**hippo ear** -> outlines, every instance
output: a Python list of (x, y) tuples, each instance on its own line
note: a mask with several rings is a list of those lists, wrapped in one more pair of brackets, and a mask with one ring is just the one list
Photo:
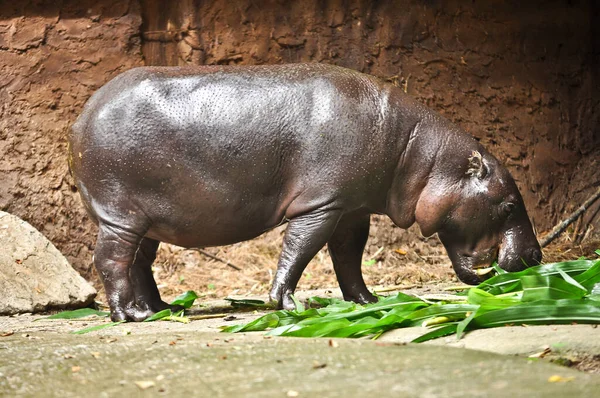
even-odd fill
[(472, 151), (471, 155), (468, 159), (469, 163), (466, 175), (472, 176), (476, 176), (477, 178), (482, 179), (487, 175), (487, 170), (485, 165), (484, 165), (481, 153), (477, 151)]

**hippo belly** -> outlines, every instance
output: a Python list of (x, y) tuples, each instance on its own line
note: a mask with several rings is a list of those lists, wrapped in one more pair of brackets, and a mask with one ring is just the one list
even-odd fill
[[(335, 90), (330, 83), (316, 82), (312, 85), (279, 87), (268, 83), (269, 75), (256, 82), (248, 82), (210, 70), (210, 74), (166, 76), (143, 69), (114, 80), (94, 97), (74, 127), (72, 163), (81, 193), (92, 215), (101, 222), (118, 225), (150, 238), (187, 247), (229, 244), (252, 238), (281, 223), (286, 216), (290, 218), (307, 207), (320, 205), (320, 201), (344, 201), (343, 191), (362, 178), (351, 174), (343, 162), (360, 156), (361, 147), (353, 136), (335, 126), (346, 111), (341, 104), (332, 106)], [(290, 209), (290, 203), (308, 189), (309, 194)]]

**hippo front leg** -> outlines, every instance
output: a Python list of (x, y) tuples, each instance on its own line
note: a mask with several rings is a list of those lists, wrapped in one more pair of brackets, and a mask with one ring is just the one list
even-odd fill
[(94, 264), (103, 283), (111, 313), (111, 320), (116, 321), (142, 321), (154, 313), (148, 308), (142, 309), (136, 305), (135, 290), (130, 278), (130, 273), (142, 236), (108, 225), (100, 223), (98, 237), (94, 254)]
[(295, 305), (291, 297), (304, 270), (309, 262), (326, 243), (332, 235), (341, 216), (341, 210), (319, 209), (290, 220), (284, 239), (282, 252), (279, 260), (275, 277), (270, 294), (271, 301), (276, 302), (278, 307), (289, 310), (293, 310)]
[(376, 297), (368, 290), (363, 279), (361, 269), (363, 252), (368, 238), (370, 225), (370, 214), (355, 214), (344, 215), (340, 220), (336, 228), (334, 233), (328, 242), (328, 249), (333, 262), (335, 272), (345, 300), (357, 302), (363, 304), (369, 303), (377, 301)]

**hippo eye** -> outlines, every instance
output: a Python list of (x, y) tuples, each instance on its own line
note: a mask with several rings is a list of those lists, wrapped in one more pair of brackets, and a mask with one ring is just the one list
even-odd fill
[(511, 202), (502, 202), (500, 205), (500, 214), (506, 216), (510, 215), (513, 210), (514, 210), (515, 206), (515, 204)]

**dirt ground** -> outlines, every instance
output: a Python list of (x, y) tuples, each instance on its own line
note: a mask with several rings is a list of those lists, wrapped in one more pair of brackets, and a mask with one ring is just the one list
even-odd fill
[[(268, 293), (276, 267), (285, 226), (282, 226), (255, 240), (220, 248), (207, 248), (206, 251), (239, 267), (239, 271), (220, 261), (216, 261), (194, 251), (186, 250), (169, 245), (164, 245), (155, 263), (155, 273), (164, 294), (170, 294), (196, 288), (198, 293), (210, 297), (219, 298), (229, 295), (251, 295)], [(379, 286), (410, 285), (441, 281), (449, 281), (455, 278), (450, 262), (446, 255), (443, 247), (437, 238), (425, 239), (419, 235), (415, 227), (406, 232), (387, 224), (392, 224), (387, 218), (377, 216), (372, 223), (371, 234), (363, 259), (363, 275), (368, 286)], [(325, 246), (315, 257), (303, 274), (298, 286), (302, 290), (330, 287), (338, 287), (330, 258)]]
[[(162, 244), (153, 268), (162, 295), (168, 299), (188, 290), (195, 290), (202, 299), (220, 299), (230, 296), (246, 296), (267, 295), (275, 272), (285, 226), (282, 226), (254, 240), (217, 248), (206, 248), (205, 251), (224, 261), (218, 261), (193, 250)], [(363, 275), (368, 288), (407, 288), (444, 283), (461, 284), (456, 277), (442, 244), (437, 237), (424, 238), (415, 226), (406, 231), (396, 228), (386, 216), (373, 216), (369, 240), (363, 258)], [(582, 256), (598, 258), (594, 251), (600, 248), (600, 236), (591, 235), (580, 244), (572, 242), (572, 233), (567, 232), (543, 250), (545, 262), (572, 260)], [(296, 290), (307, 290), (338, 287), (330, 258), (325, 246), (307, 267)], [(100, 290), (99, 301), (104, 300), (101, 283), (96, 282), (95, 287)], [(228, 266), (227, 262), (240, 269)]]

